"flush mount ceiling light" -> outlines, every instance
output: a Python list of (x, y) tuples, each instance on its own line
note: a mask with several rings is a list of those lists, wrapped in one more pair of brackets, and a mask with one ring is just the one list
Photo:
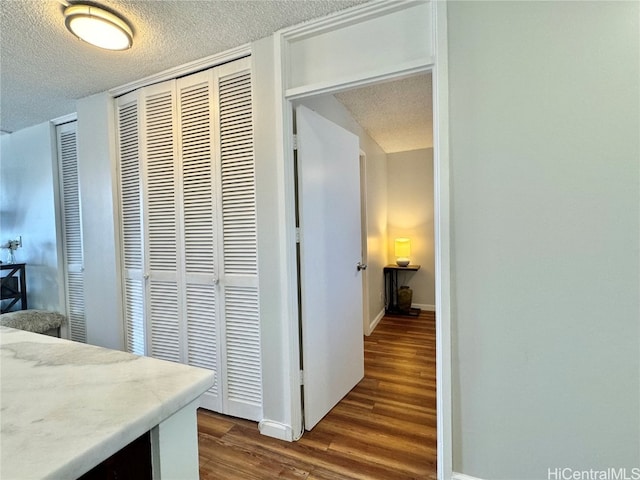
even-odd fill
[(132, 44), (133, 34), (131, 29), (124, 20), (113, 14), (97, 7), (81, 4), (74, 4), (65, 8), (64, 12), (65, 20), (65, 24), (69, 31), (82, 40), (86, 42), (101, 48), (113, 50), (124, 50), (130, 48)]

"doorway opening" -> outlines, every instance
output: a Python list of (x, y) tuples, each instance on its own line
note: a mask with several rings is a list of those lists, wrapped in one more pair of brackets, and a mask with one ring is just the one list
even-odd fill
[[(431, 71), (329, 95), (312, 95), (290, 102), (291, 107), (304, 105), (359, 136), (360, 140), (360, 154), (357, 160), (361, 174), (358, 187), (363, 201), (360, 221), (362, 262), (368, 265), (366, 276), (362, 277), (363, 299), (362, 334), (369, 335), (385, 315), (383, 267), (395, 260), (390, 250), (393, 240), (390, 236), (397, 235), (397, 228), (390, 234), (388, 222), (387, 181), (388, 156), (402, 152), (431, 150), (431, 162), (433, 158), (433, 128)], [(431, 236), (428, 240), (430, 261), (420, 260), (422, 264), (429, 264), (423, 271), (430, 281), (430, 300), (424, 300), (424, 296), (417, 296), (418, 303), (424, 310), (435, 310), (435, 271), (433, 221), (433, 164), (431, 163), (431, 214), (427, 215), (431, 224)], [(419, 143), (406, 143), (404, 148), (397, 129), (403, 125), (413, 129), (413, 137), (422, 137)], [(410, 107), (428, 109), (428, 127), (421, 125)], [(371, 136), (385, 130), (389, 139), (385, 142), (392, 145), (387, 152), (379, 145), (386, 140), (376, 140)], [(385, 100), (393, 104), (400, 113), (393, 114), (385, 113), (381, 107)], [(369, 117), (374, 123), (373, 127), (361, 125), (357, 120)], [(419, 259), (425, 242), (417, 242), (422, 245), (415, 253)], [(419, 294), (425, 288), (423, 283), (418, 284)], [(390, 97), (390, 92), (394, 92), (397, 97)]]

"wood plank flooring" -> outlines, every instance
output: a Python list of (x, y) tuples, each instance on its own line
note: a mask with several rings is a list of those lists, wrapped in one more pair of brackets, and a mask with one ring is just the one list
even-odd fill
[(228, 417), (204, 410), (198, 412), (200, 475), (202, 480), (263, 480), (276, 478), (318, 480), (373, 480), (436, 479), (436, 424), (435, 313), (424, 312), (418, 317), (385, 316), (371, 336), (365, 338), (365, 378), (310, 432), (306, 432), (298, 442), (286, 442), (260, 435), (255, 422)]

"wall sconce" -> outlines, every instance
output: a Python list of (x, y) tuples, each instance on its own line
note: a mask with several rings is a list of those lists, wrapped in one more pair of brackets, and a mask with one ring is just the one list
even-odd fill
[(95, 46), (106, 49), (113, 50), (124, 50), (132, 47), (133, 33), (131, 29), (124, 20), (113, 14), (97, 7), (81, 4), (72, 4), (65, 8), (64, 13), (66, 27), (69, 31), (80, 39)]
[(395, 238), (395, 249), (396, 262), (398, 266), (404, 267), (408, 266), (410, 262), (409, 258), (410, 252), (410, 239), (406, 238)]

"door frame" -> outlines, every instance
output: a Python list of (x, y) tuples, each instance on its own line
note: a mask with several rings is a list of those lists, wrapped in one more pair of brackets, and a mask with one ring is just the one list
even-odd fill
[[(361, 262), (368, 267), (368, 222), (367, 199), (367, 180), (366, 176), (367, 166), (367, 153), (360, 149), (359, 158), (360, 184), (361, 220)], [(363, 320), (363, 333), (368, 337), (371, 333), (369, 299), (370, 301), (369, 288), (369, 270), (366, 268), (361, 271), (362, 277)]]
[[(299, 368), (300, 349), (298, 325), (299, 312), (296, 295), (286, 295), (286, 291), (297, 292), (296, 226), (295, 219), (293, 111), (294, 101), (314, 96), (372, 84), (385, 80), (399, 79), (413, 74), (431, 72), (433, 76), (434, 200), (436, 286), (436, 344), (437, 450), (438, 480), (448, 480), (452, 478), (452, 410), (451, 387), (452, 380), (451, 357), (451, 295), (450, 260), (451, 256), (450, 213), (448, 72), (447, 1), (434, 1), (430, 20), (433, 55), (429, 61), (417, 62), (392, 70), (383, 70), (375, 74), (342, 81), (329, 81), (287, 91), (291, 74), (286, 63), (286, 54), (290, 39), (300, 34), (300, 28), (289, 29), (275, 34), (276, 62), (276, 87), (279, 95), (276, 121), (282, 129), (280, 138), (283, 157), (282, 170), (284, 197), (284, 245), (287, 280), (283, 302), (287, 312), (286, 339), (289, 348), (286, 365), (288, 371), (293, 440), (299, 439), (303, 434)], [(387, 6), (381, 2), (363, 7), (363, 18), (377, 8), (384, 16), (384, 10), (401, 6)], [(303, 35), (313, 35), (313, 27), (306, 23)], [(352, 25), (357, 15), (344, 14)], [(321, 21), (317, 28), (319, 32), (325, 24)]]

